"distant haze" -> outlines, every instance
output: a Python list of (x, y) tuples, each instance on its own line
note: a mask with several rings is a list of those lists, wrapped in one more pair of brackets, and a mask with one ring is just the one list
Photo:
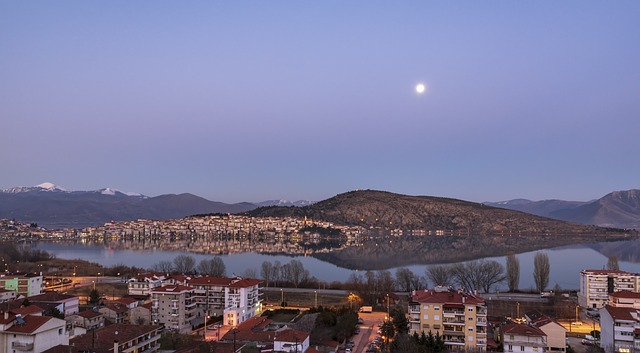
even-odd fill
[[(589, 201), (613, 191), (639, 188), (640, 74), (640, 1), (426, 2), (230, 2), (192, 1), (188, 2), (126, 1), (93, 2), (72, 0), (61, 2), (0, 1), (0, 189), (54, 182), (69, 190), (96, 190), (107, 187), (150, 196), (188, 193), (231, 204), (249, 200), (324, 200), (347, 190), (364, 189), (390, 190), (401, 194), (443, 196), (479, 202), (520, 198)], [(414, 90), (419, 82), (427, 85), (424, 94)]]

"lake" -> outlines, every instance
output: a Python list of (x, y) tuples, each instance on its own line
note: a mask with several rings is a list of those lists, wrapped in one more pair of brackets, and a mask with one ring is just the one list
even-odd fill
[[(640, 261), (637, 249), (640, 247), (640, 240), (574, 245), (542, 250), (549, 257), (551, 268), (549, 288), (553, 288), (557, 284), (563, 289), (579, 289), (579, 272), (584, 269), (602, 269), (607, 265), (608, 256), (614, 255), (618, 257), (621, 270), (640, 273)], [(196, 263), (203, 259), (211, 258), (213, 255), (196, 254), (185, 251), (115, 249), (104, 245), (69, 244), (50, 242), (42, 242), (31, 245), (35, 248), (47, 251), (61, 259), (80, 259), (98, 263), (104, 266), (122, 265), (149, 268), (161, 261), (171, 261), (178, 255), (190, 255), (196, 259)], [(224, 261), (228, 275), (236, 274), (241, 275), (248, 269), (253, 269), (259, 277), (262, 262), (266, 261), (287, 263), (294, 259), (301, 261), (310, 274), (323, 282), (346, 281), (352, 273), (358, 273), (357, 270), (346, 269), (310, 256), (296, 256), (272, 255), (246, 252), (233, 254), (219, 255)], [(518, 254), (521, 272), (519, 288), (525, 290), (535, 288), (533, 277), (533, 259), (537, 250)], [(417, 275), (424, 276), (428, 265), (412, 265), (407, 267)], [(505, 256), (485, 258), (489, 260), (495, 260), (505, 266)], [(397, 268), (388, 268), (394, 275)]]

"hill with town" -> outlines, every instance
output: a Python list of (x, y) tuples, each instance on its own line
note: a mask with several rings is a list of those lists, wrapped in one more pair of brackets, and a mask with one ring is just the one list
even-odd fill
[(582, 225), (547, 218), (516, 211), (456, 199), (425, 196), (412, 196), (372, 190), (358, 190), (341, 194), (329, 199), (304, 207), (264, 207), (247, 212), (248, 215), (259, 217), (292, 217), (316, 219), (344, 225), (359, 226), (371, 229), (428, 230), (459, 234), (519, 234), (523, 235), (542, 234), (598, 234), (617, 233), (621, 230)]

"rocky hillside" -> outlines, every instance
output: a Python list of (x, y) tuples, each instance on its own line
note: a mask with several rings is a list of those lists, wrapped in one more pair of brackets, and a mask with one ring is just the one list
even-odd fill
[(603, 234), (617, 231), (550, 219), (521, 212), (488, 206), (480, 203), (475, 203), (454, 199), (424, 196), (411, 196), (371, 190), (359, 190), (341, 194), (309, 206), (297, 208), (291, 207), (263, 207), (246, 213), (252, 216), (274, 216), (278, 217), (289, 216), (323, 220), (346, 225), (359, 225), (367, 228), (453, 230), (475, 234)]
[(571, 221), (584, 224), (593, 224), (602, 226), (640, 229), (640, 190), (633, 190), (612, 192), (601, 198), (593, 202), (574, 208), (556, 211), (551, 215), (555, 218)]

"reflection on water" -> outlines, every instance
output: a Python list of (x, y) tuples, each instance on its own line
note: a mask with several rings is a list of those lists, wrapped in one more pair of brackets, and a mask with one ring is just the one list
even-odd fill
[[(222, 242), (190, 240), (181, 243), (175, 242), (168, 246), (148, 241), (119, 241), (95, 243), (61, 243), (49, 242), (33, 243), (34, 247), (50, 252), (60, 259), (81, 259), (99, 263), (105, 266), (122, 265), (150, 268), (161, 261), (172, 260), (178, 255), (189, 254), (199, 261), (210, 257), (214, 254), (220, 254), (225, 263), (228, 275), (244, 273), (248, 269), (253, 269), (258, 275), (263, 261), (287, 263), (294, 258), (300, 260), (311, 275), (322, 281), (346, 281), (351, 274), (360, 271), (340, 267), (308, 255), (313, 251), (323, 252), (332, 249), (342, 248), (345, 244), (327, 239), (314, 241), (302, 240), (298, 242), (278, 242), (268, 247), (268, 254), (257, 253), (265, 246), (256, 241), (235, 239)], [(577, 289), (579, 285), (579, 272), (584, 269), (603, 269), (606, 265), (608, 256), (614, 255), (618, 257), (621, 269), (626, 271), (640, 273), (640, 265), (638, 258), (640, 239), (629, 241), (566, 246), (543, 250), (549, 256), (551, 267), (549, 287), (559, 286), (566, 289)], [(520, 289), (529, 289), (534, 287), (533, 275), (533, 258), (537, 250), (518, 254), (521, 270)], [(403, 266), (424, 277), (427, 264)], [(485, 258), (505, 264), (505, 256)], [(386, 268), (394, 273), (398, 266), (391, 264)], [(224, 254), (224, 249), (232, 250)], [(188, 252), (184, 249), (197, 250)]]

